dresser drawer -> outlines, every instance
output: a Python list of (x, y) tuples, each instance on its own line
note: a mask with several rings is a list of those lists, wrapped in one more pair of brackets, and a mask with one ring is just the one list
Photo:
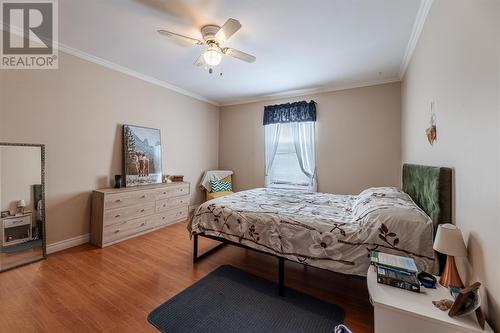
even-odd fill
[(155, 227), (156, 219), (152, 216), (149, 217), (136, 219), (105, 226), (103, 230), (103, 243), (107, 243), (127, 237)]
[(157, 200), (161, 200), (169, 198), (181, 196), (188, 195), (190, 190), (189, 185), (190, 184), (182, 184), (178, 186), (173, 186), (171, 187), (158, 190), (157, 195)]
[(105, 209), (110, 209), (129, 206), (144, 202), (154, 202), (156, 198), (155, 191), (130, 191), (132, 192), (119, 193), (106, 195), (104, 200), (105, 204)]
[(155, 202), (150, 202), (144, 204), (136, 205), (128, 207), (119, 208), (107, 210), (104, 213), (104, 226), (109, 225), (117, 222), (121, 222), (154, 214), (155, 210)]
[(168, 210), (156, 215), (156, 220), (155, 222), (156, 226), (167, 225), (174, 222), (185, 219), (188, 217), (188, 207), (186, 206), (182, 206), (184, 207), (180, 207)]
[(30, 216), (20, 216), (22, 217), (14, 218), (3, 219), (4, 228), (17, 227), (15, 226), (27, 225), (31, 224), (31, 220)]
[(187, 219), (190, 187), (189, 183), (179, 182), (175, 183), (147, 185), (129, 188), (110, 188), (92, 191), (91, 231), (90, 240), (92, 244), (102, 247), (108, 246), (129, 238), (155, 230), (160, 227)]
[(188, 195), (180, 197), (176, 197), (164, 200), (157, 201), (156, 206), (156, 212), (160, 212), (171, 209), (172, 208), (189, 204), (189, 195)]

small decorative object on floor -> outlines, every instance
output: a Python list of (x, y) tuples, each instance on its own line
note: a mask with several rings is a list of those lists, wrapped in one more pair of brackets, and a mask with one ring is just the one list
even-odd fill
[(458, 295), (449, 312), (450, 317), (466, 315), (475, 312), (477, 320), (483, 330), (485, 326), (485, 320), (484, 316), (480, 307), (481, 301), (479, 290), (481, 283), (477, 282), (468, 287), (463, 289)]
[(114, 188), (121, 188), (122, 180), (122, 176), (120, 175), (115, 175), (115, 183)]
[(341, 325), (337, 325), (335, 328), (335, 333), (355, 333), (352, 331), (346, 326), (342, 324)]
[(436, 251), (447, 255), (447, 259), (445, 267), (440, 279), (439, 283), (443, 286), (447, 288), (450, 286), (463, 288), (464, 286), (457, 269), (454, 258), (455, 256), (462, 257), (467, 257), (467, 250), (460, 229), (452, 224), (441, 224), (438, 228), (433, 247)]
[(347, 326), (343, 325), (337, 325), (337, 327), (335, 327), (335, 333), (354, 333), (354, 332), (350, 330)]
[(439, 301), (432, 301), (433, 305), (442, 311), (448, 311), (452, 306), (454, 302), (455, 301), (447, 299), (443, 299)]

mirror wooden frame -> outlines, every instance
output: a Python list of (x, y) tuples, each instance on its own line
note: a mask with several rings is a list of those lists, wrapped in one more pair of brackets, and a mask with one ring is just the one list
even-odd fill
[(20, 263), (4, 269), (0, 269), (0, 273), (19, 267), (33, 263), (47, 258), (46, 229), (46, 195), (45, 197), (46, 189), (46, 182), (45, 159), (45, 144), (14, 143), (10, 143), (0, 142), (0, 146), (21, 147), (39, 147), (41, 150), (41, 178), (42, 194), (41, 192), (43, 206), (42, 213), (42, 257)]

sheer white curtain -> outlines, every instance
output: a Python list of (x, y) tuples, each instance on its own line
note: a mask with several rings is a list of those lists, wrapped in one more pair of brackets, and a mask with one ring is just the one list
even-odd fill
[(265, 169), (265, 185), (267, 188), (270, 184), (270, 172), (272, 168), (278, 147), (280, 135), (280, 124), (276, 123), (272, 124), (265, 125), (265, 160), (266, 164)]
[(315, 122), (311, 121), (309, 122), (297, 122), (291, 123), (294, 143), (297, 156), (302, 171), (309, 179), (309, 183), (308, 190), (316, 192), (317, 190), (315, 148)]

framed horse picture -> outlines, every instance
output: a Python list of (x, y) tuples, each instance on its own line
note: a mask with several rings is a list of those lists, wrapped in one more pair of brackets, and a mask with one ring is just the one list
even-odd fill
[(124, 149), (123, 153), (124, 159), (125, 183), (127, 187), (161, 183), (162, 181), (162, 161), (161, 134), (159, 129), (150, 128), (130, 125), (123, 125), (123, 145)]

